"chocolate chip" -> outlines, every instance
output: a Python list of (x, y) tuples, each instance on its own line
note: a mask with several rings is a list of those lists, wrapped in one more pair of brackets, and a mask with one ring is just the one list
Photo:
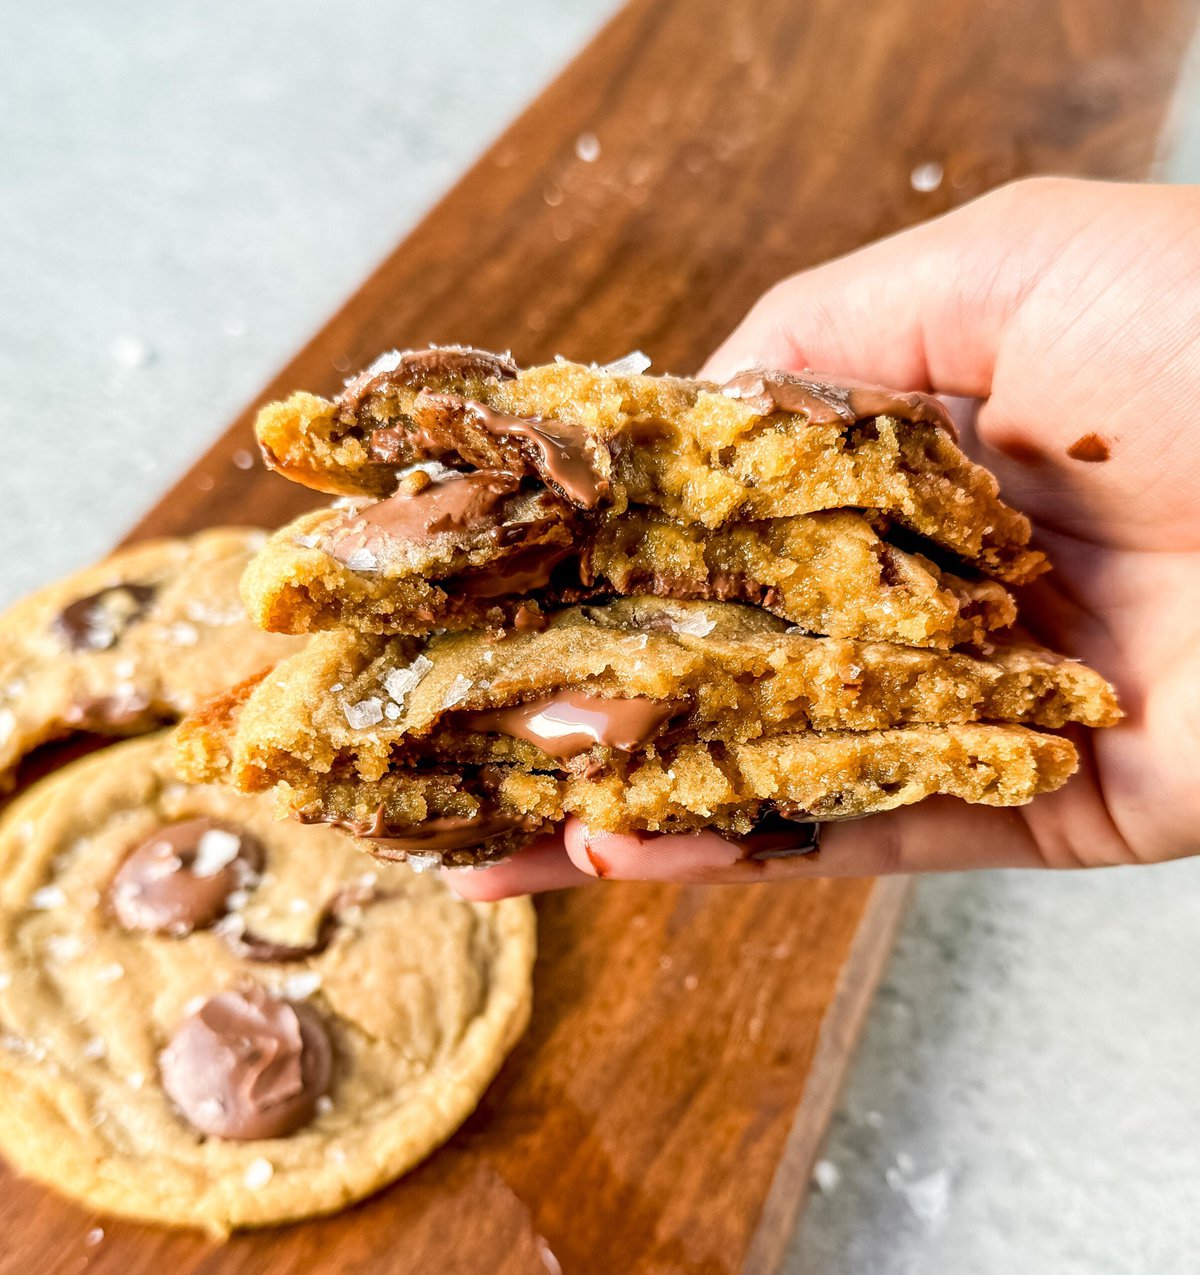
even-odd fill
[(125, 930), (180, 935), (212, 927), (226, 912), (229, 895), (249, 885), (263, 868), (265, 849), (255, 836), (241, 829), (205, 817), (166, 825), (137, 846), (124, 861), (110, 883), (107, 898), (112, 915)]
[(119, 584), (99, 591), (69, 604), (54, 620), (54, 629), (73, 651), (98, 651), (110, 649), (130, 625), (142, 618), (157, 593), (157, 586), (136, 584)]
[(243, 990), (231, 990), (213, 996), (181, 1024), (160, 1057), (162, 1086), (185, 1120), (203, 1134), (234, 1140), (253, 1140), (285, 1136), (311, 1122), (318, 1102), (328, 1089), (332, 1072), (332, 1049), (327, 1029), (318, 1014), (308, 1005), (276, 998), (254, 985)]

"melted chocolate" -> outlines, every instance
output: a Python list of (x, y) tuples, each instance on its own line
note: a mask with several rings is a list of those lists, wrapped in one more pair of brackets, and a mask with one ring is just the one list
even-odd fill
[(339, 892), (326, 905), (319, 916), (315, 938), (307, 944), (286, 944), (246, 931), (228, 936), (229, 945), (237, 956), (250, 961), (264, 963), (287, 963), (309, 959), (325, 952), (336, 935), (343, 912), (375, 900), (379, 896), (373, 889), (351, 886)]
[(210, 927), (226, 913), (228, 896), (249, 884), (261, 870), (266, 856), (260, 841), (247, 831), (205, 817), (162, 827), (130, 853), (112, 879), (107, 894), (108, 905), (117, 922), (128, 931), (181, 935)]
[(366, 399), (396, 385), (419, 388), (429, 380), (444, 380), (450, 378), (461, 380), (514, 379), (519, 371), (510, 358), (471, 348), (447, 346), (404, 352), (397, 355), (394, 366), (373, 371), (368, 369), (349, 383), (337, 400), (344, 410), (355, 413)]
[(99, 591), (71, 603), (55, 618), (54, 627), (72, 651), (97, 651), (111, 649), (128, 626), (139, 620), (149, 608), (157, 593), (157, 586), (137, 584), (119, 584)]
[(821, 824), (817, 823), (793, 823), (781, 817), (766, 821), (762, 827), (742, 843), (745, 858), (750, 861), (763, 862), (773, 859), (787, 858), (810, 854), (820, 849)]
[(330, 532), (325, 543), (326, 553), (345, 563), (356, 553), (377, 551), (396, 541), (418, 541), (443, 532), (472, 530), (499, 517), (499, 507), (519, 489), (520, 481), (516, 476), (498, 471), (483, 471), (435, 481), (416, 493), (402, 491), (352, 514)]
[[(596, 443), (582, 426), (551, 419), (519, 417), (500, 412), (476, 401), (424, 391), (417, 408), (424, 403), (451, 413), (464, 413), (471, 422), (494, 440), (515, 440), (521, 453), (541, 477), (574, 505), (587, 510), (596, 508), (609, 493), (611, 484), (597, 472)], [(449, 454), (444, 447), (432, 448), (443, 457)]]
[(724, 395), (747, 404), (763, 415), (781, 411), (806, 415), (810, 425), (843, 425), (885, 414), (909, 422), (935, 424), (954, 436), (956, 432), (948, 412), (937, 398), (923, 393), (894, 391), (851, 379), (813, 373), (798, 374), (761, 370), (750, 370), (734, 376), (720, 388)]
[(552, 757), (564, 760), (580, 755), (599, 745), (626, 752), (639, 751), (678, 709), (676, 704), (643, 698), (603, 698), (565, 690), (553, 696), (508, 708), (472, 711), (456, 715), (459, 723), (467, 729), (508, 735), (531, 743)]
[(548, 625), (548, 617), (542, 612), (528, 605), (523, 603), (514, 612), (511, 623), (513, 629), (519, 632), (540, 632), (545, 630)]
[(328, 1091), (332, 1073), (332, 1048), (324, 1023), (310, 1006), (273, 997), (257, 986), (215, 994), (181, 1024), (160, 1057), (162, 1086), (186, 1121), (202, 1133), (231, 1140), (253, 1140), (286, 1136), (309, 1123), (315, 1115), (318, 1099)]
[(396, 825), (388, 823), (383, 806), (379, 806), (371, 822), (316, 815), (300, 815), (302, 823), (323, 822), (343, 829), (358, 837), (373, 843), (383, 857), (400, 857), (408, 853), (438, 853), (482, 846), (489, 840), (517, 831), (532, 831), (543, 822), (535, 816), (483, 811), (475, 816), (446, 816), (433, 818), (418, 824)]
[(464, 597), (486, 599), (531, 592), (547, 585), (559, 565), (579, 552), (575, 546), (543, 546), (539, 545), (519, 550), (503, 560), (483, 568), (467, 570), (454, 577), (454, 586)]

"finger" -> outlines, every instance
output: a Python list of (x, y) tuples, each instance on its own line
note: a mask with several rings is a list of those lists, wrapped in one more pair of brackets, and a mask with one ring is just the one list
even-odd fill
[(701, 375), (720, 381), (747, 367), (814, 368), (913, 389), (932, 389), (967, 397), (986, 397), (990, 391), (996, 351), (1003, 326), (1028, 284), (1006, 236), (988, 233), (988, 224), (1001, 218), (995, 204), (1014, 198), (999, 192), (969, 206), (782, 281), (766, 293), (710, 358)]
[(712, 832), (681, 835), (591, 833), (576, 820), (564, 827), (566, 850), (579, 872), (609, 879), (683, 882), (692, 884), (751, 883), (807, 877), (853, 877), (918, 872), (1045, 866), (1027, 826), (1018, 811), (993, 809), (942, 798), (864, 819), (822, 825), (819, 848), (806, 851), (800, 824), (795, 854), (774, 853), (756, 857), (756, 838), (735, 842)]
[(1082, 228), (1094, 223), (1100, 211), (1129, 207), (1130, 216), (1144, 211), (1145, 188), (1041, 178), (1012, 183), (943, 216), (780, 282), (765, 295), (708, 361), (703, 375), (720, 380), (748, 366), (808, 367), (880, 381), (898, 387), (980, 398), (988, 397), (1006, 323)]
[(569, 887), (594, 881), (594, 875), (579, 871), (565, 851), (561, 833), (556, 832), (538, 839), (509, 859), (483, 869), (463, 868), (441, 870), (441, 876), (447, 887), (461, 898), (481, 902)]

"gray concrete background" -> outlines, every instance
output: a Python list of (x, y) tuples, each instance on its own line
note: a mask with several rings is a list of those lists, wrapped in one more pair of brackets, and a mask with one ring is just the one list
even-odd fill
[[(379, 0), (211, 0), (202, 6), (63, 0), (51, 6), (4, 5), (0, 18), (0, 143), (5, 197), (0, 202), (0, 602), (99, 555), (351, 289), (432, 200), (606, 16), (614, 0), (535, 0), (520, 10), (494, 0), (388, 5)], [(788, 1262), (794, 1275), (1169, 1275), (1200, 1270), (1200, 901), (1195, 864), (1065, 877), (985, 873), (921, 882), (818, 1173), (822, 1184)], [(1200, 97), (1181, 116), (1169, 177), (1200, 181)]]

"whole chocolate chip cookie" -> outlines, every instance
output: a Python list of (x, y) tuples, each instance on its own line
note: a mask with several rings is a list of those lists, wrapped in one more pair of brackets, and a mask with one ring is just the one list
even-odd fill
[(96, 1208), (161, 1223), (202, 1226), (216, 1233), (333, 1211), (381, 1187), (427, 1155), (470, 1113), (528, 1019), (534, 940), (533, 910), (525, 899), (480, 906), (459, 901), (432, 876), (365, 860), (349, 840), (331, 829), (277, 822), (266, 800), (178, 782), (171, 769), (169, 740), (161, 734), (113, 747), (60, 771), (18, 799), (0, 822), (0, 1149), (16, 1168)]

